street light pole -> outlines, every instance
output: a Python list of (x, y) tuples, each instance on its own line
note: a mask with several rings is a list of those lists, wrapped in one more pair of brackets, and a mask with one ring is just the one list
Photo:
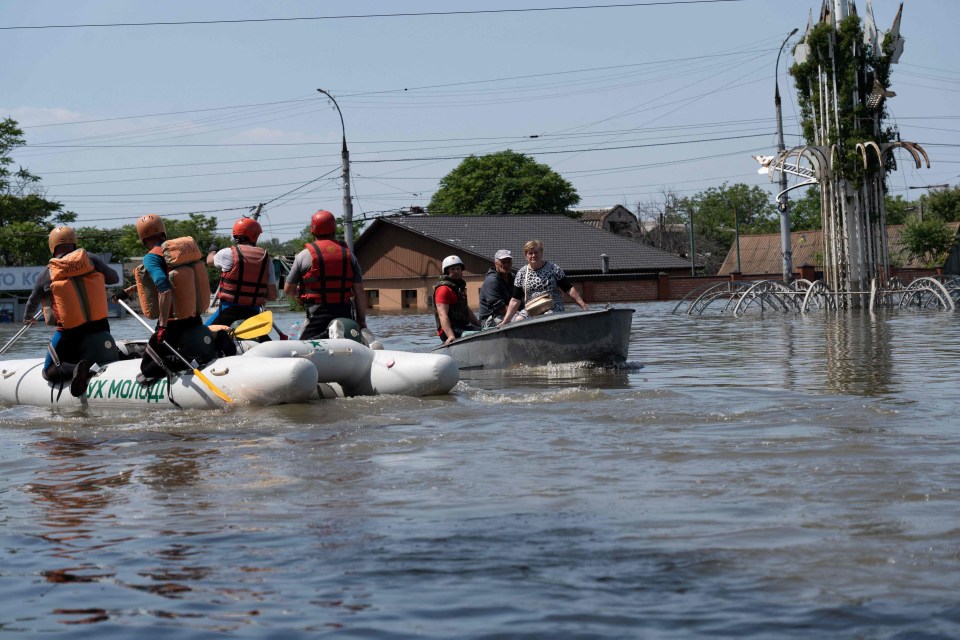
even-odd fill
[[(789, 284), (792, 278), (792, 255), (788, 198), (786, 194), (787, 184), (787, 177), (785, 172), (781, 170), (779, 183), (780, 187), (780, 195), (778, 199), (778, 209), (780, 213), (780, 220), (783, 262), (783, 279), (785, 284)], [(783, 131), (781, 101), (778, 82), (779, 66), (779, 61), (784, 48), (789, 39), (798, 32), (798, 28), (794, 28), (788, 35), (783, 42), (778, 53), (775, 69), (775, 103), (777, 124), (778, 150), (782, 154), (785, 150)]]
[(353, 214), (352, 201), (350, 191), (349, 154), (345, 134), (345, 127), (342, 113), (333, 95), (324, 89), (318, 88), (317, 91), (328, 97), (334, 105), (340, 117), (342, 130), (342, 152), (341, 150), (342, 164), (343, 194), (343, 214), (344, 236), (345, 241), (349, 250), (353, 252), (354, 237), (353, 230)]

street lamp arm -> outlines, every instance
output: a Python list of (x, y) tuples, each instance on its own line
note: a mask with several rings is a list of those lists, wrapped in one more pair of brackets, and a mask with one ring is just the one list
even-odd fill
[(345, 132), (345, 126), (342, 112), (335, 98), (327, 91), (321, 88), (317, 88), (318, 92), (326, 96), (332, 101), (338, 113), (341, 122), (342, 132), (342, 160), (343, 172), (342, 176), (343, 182), (343, 214), (344, 238), (348, 248), (352, 253), (353, 249), (353, 216), (352, 199), (350, 195), (350, 186), (349, 155)]
[[(780, 191), (777, 198), (780, 215), (781, 243), (783, 262), (783, 280), (785, 284), (789, 284), (792, 278), (792, 255), (790, 231), (789, 206), (786, 194), (788, 190), (786, 173), (781, 170), (779, 183)], [(785, 147), (783, 132), (781, 100), (778, 81), (779, 71), (779, 61), (785, 46), (791, 37), (798, 32), (798, 28), (794, 28), (784, 40), (778, 52), (775, 69), (775, 107), (778, 143), (778, 151), (783, 154)]]
[(780, 102), (780, 98), (778, 82), (779, 68), (779, 61), (785, 46), (791, 37), (798, 32), (798, 28), (794, 28), (788, 35), (783, 42), (778, 52), (775, 68), (775, 100), (778, 105)]

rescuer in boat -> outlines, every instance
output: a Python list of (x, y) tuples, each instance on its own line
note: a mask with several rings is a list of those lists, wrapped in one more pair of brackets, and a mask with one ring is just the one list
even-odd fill
[(346, 244), (335, 239), (336, 221), (332, 213), (325, 210), (320, 210), (312, 215), (310, 227), (315, 240), (298, 253), (285, 281), (284, 291), (287, 296), (298, 297), (306, 313), (307, 322), (299, 336), (300, 340), (328, 338), (328, 325), (336, 318), (354, 318), (360, 329), (366, 328), (367, 301), (362, 282), (362, 273), (359, 263)]
[(46, 324), (58, 326), (49, 344), (42, 372), (44, 380), (55, 383), (70, 380), (70, 393), (79, 398), (86, 390), (92, 366), (110, 363), (119, 360), (116, 344), (111, 334), (107, 314), (108, 301), (105, 285), (119, 283), (119, 275), (98, 257), (87, 253), (85, 249), (78, 248), (75, 230), (66, 226), (58, 226), (49, 233), (49, 247), (53, 257), (38, 277), (25, 308), (24, 324), (35, 325), (34, 315), (43, 303)]
[[(155, 330), (149, 341), (141, 363), (141, 375), (137, 379), (143, 384), (149, 384), (167, 373), (185, 369), (186, 365), (159, 343), (165, 342), (189, 361), (194, 360), (202, 367), (217, 356), (213, 335), (202, 322), (201, 315), (209, 306), (210, 288), (205, 262), (197, 244), (190, 236), (167, 240), (165, 226), (161, 216), (149, 214), (138, 219), (136, 226), (138, 236), (148, 251), (141, 264), (134, 272), (136, 288), (143, 313), (147, 318), (157, 320)], [(117, 296), (122, 299), (129, 296), (132, 287)]]
[(566, 292), (584, 311), (589, 308), (567, 277), (563, 269), (554, 263), (543, 259), (543, 243), (539, 240), (530, 240), (524, 246), (524, 252), (527, 264), (518, 270), (514, 281), (512, 298), (504, 317), (498, 326), (506, 325), (515, 319), (519, 320), (529, 317), (526, 310), (519, 313), (521, 304), (527, 305), (536, 298), (548, 295), (553, 299), (552, 312), (563, 312), (564, 308), (561, 292)]
[(477, 331), (481, 329), (478, 319), (467, 303), (466, 283), (462, 277), (464, 263), (458, 256), (452, 255), (445, 258), (442, 263), (442, 273), (434, 289), (434, 299), (435, 313), (438, 335), (443, 343), (447, 344), (462, 336), (465, 331)]
[(497, 251), (494, 257), (494, 265), (487, 272), (479, 294), (480, 304), (478, 316), (481, 325), (485, 328), (496, 326), (502, 319), (512, 298), (513, 284), (516, 273), (512, 268), (512, 254), (510, 250), (502, 249)]
[(207, 265), (221, 269), (221, 277), (216, 296), (219, 302), (218, 310), (206, 320), (206, 325), (231, 325), (237, 321), (249, 318), (263, 311), (264, 302), (277, 300), (277, 282), (273, 262), (265, 249), (255, 246), (262, 232), (262, 226), (252, 218), (242, 217), (234, 223), (232, 231), (234, 245), (223, 249), (211, 248), (206, 259)]

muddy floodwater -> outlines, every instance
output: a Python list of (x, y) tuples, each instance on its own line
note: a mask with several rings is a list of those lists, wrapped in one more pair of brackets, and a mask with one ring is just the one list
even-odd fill
[[(667, 303), (636, 304), (628, 365), (616, 370), (550, 367), (503, 372), (465, 371), (450, 396), (426, 398), (362, 397), (291, 406), (210, 411), (64, 411), (0, 405), (0, 636), (14, 638), (652, 638), (958, 638), (960, 627), (960, 315), (947, 312), (822, 313), (732, 319), (675, 317)], [(422, 351), (436, 346), (432, 315), (372, 315), (370, 326), (387, 348)], [(37, 326), (6, 357), (41, 355), (50, 331)], [(141, 337), (142, 327), (131, 319), (112, 321), (115, 337)], [(288, 328), (299, 316), (283, 312), (277, 324)], [(18, 328), (0, 324), (0, 345)]]

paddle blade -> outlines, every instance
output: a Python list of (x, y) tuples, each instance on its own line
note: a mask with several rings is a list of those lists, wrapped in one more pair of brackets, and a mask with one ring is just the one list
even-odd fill
[(268, 310), (247, 319), (238, 326), (232, 333), (239, 339), (251, 339), (260, 337), (269, 333), (273, 325), (273, 312)]
[(233, 403), (233, 400), (218, 388), (198, 369), (194, 368), (193, 371), (194, 375), (198, 378), (216, 395), (226, 403)]
[(272, 322), (268, 321), (267, 322), (256, 324), (246, 328), (238, 327), (237, 330), (233, 331), (234, 336), (239, 339), (254, 339), (268, 334), (272, 327)]

